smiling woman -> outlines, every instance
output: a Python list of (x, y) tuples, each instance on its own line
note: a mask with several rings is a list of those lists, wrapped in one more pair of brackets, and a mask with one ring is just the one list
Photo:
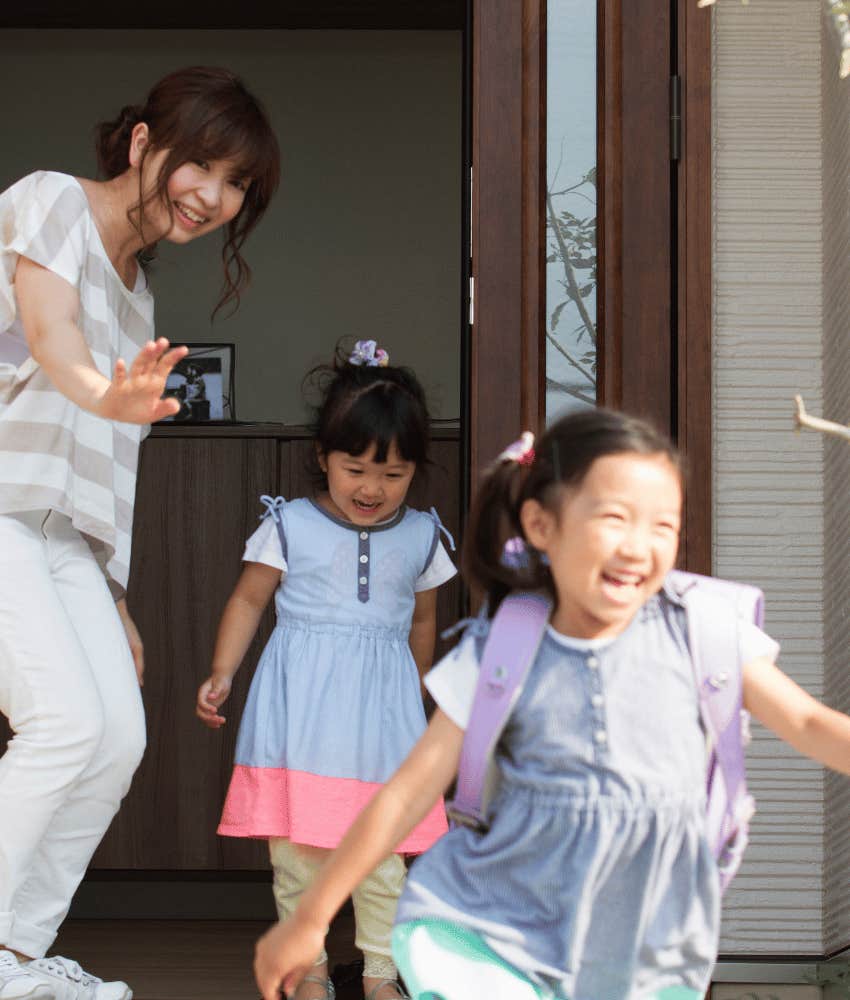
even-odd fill
[(179, 402), (162, 396), (169, 373), (187, 352), (154, 338), (153, 299), (142, 264), (159, 239), (182, 245), (216, 229), (223, 229), (223, 287), (217, 307), (238, 299), (250, 276), (239, 249), (268, 206), (279, 177), (279, 149), (261, 105), (231, 72), (219, 68), (195, 67), (176, 71), (156, 84), (143, 105), (125, 107), (114, 121), (99, 125), (97, 147), (101, 181), (41, 170), (24, 177), (0, 195), (0, 710), (16, 733), (0, 763), (0, 990), (3, 999), (63, 997), (67, 1000), (130, 1000), (133, 992), (123, 982), (104, 984), (64, 958), (44, 959), (91, 858), (127, 790), (145, 746), (144, 714), (138, 688), (143, 674), (143, 644), (124, 601), (129, 565), (139, 444), (146, 425), (178, 412)]

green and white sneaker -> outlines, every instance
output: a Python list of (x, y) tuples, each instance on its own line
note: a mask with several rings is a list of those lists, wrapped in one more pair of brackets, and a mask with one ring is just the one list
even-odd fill
[(27, 964), (21, 964), (13, 953), (4, 949), (0, 949), (0, 1000), (55, 1000), (55, 992), (39, 977), (30, 972)]

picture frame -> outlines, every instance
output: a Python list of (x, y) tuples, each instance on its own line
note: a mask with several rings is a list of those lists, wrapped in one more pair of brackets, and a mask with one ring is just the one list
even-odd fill
[(189, 348), (189, 354), (175, 365), (167, 380), (163, 398), (171, 396), (182, 405), (177, 414), (165, 418), (158, 423), (190, 424), (228, 423), (236, 421), (235, 408), (235, 345), (231, 343), (204, 343), (197, 342), (183, 344)]

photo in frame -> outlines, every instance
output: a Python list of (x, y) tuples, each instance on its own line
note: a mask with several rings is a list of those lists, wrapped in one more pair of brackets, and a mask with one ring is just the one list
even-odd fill
[(235, 375), (235, 345), (231, 343), (186, 343), (190, 353), (173, 368), (167, 379), (164, 397), (174, 397), (181, 405), (177, 414), (163, 419), (160, 423), (202, 423), (235, 421), (234, 379)]

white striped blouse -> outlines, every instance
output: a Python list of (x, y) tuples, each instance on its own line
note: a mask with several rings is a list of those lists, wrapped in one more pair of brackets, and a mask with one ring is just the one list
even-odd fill
[(79, 324), (98, 370), (109, 379), (119, 356), (130, 364), (141, 346), (153, 337), (153, 298), (140, 268), (136, 289), (131, 291), (123, 284), (104, 249), (85, 193), (76, 178), (56, 172), (39, 171), (25, 177), (0, 194), (0, 476), (0, 514), (51, 508), (68, 515), (77, 529), (86, 536), (117, 598), (124, 593), (129, 572), (132, 524), (139, 445), (147, 427), (104, 420), (81, 409), (56, 390), (42, 369), (29, 354), (17, 311), (14, 282), (18, 259), (21, 255), (58, 274), (79, 292)]

